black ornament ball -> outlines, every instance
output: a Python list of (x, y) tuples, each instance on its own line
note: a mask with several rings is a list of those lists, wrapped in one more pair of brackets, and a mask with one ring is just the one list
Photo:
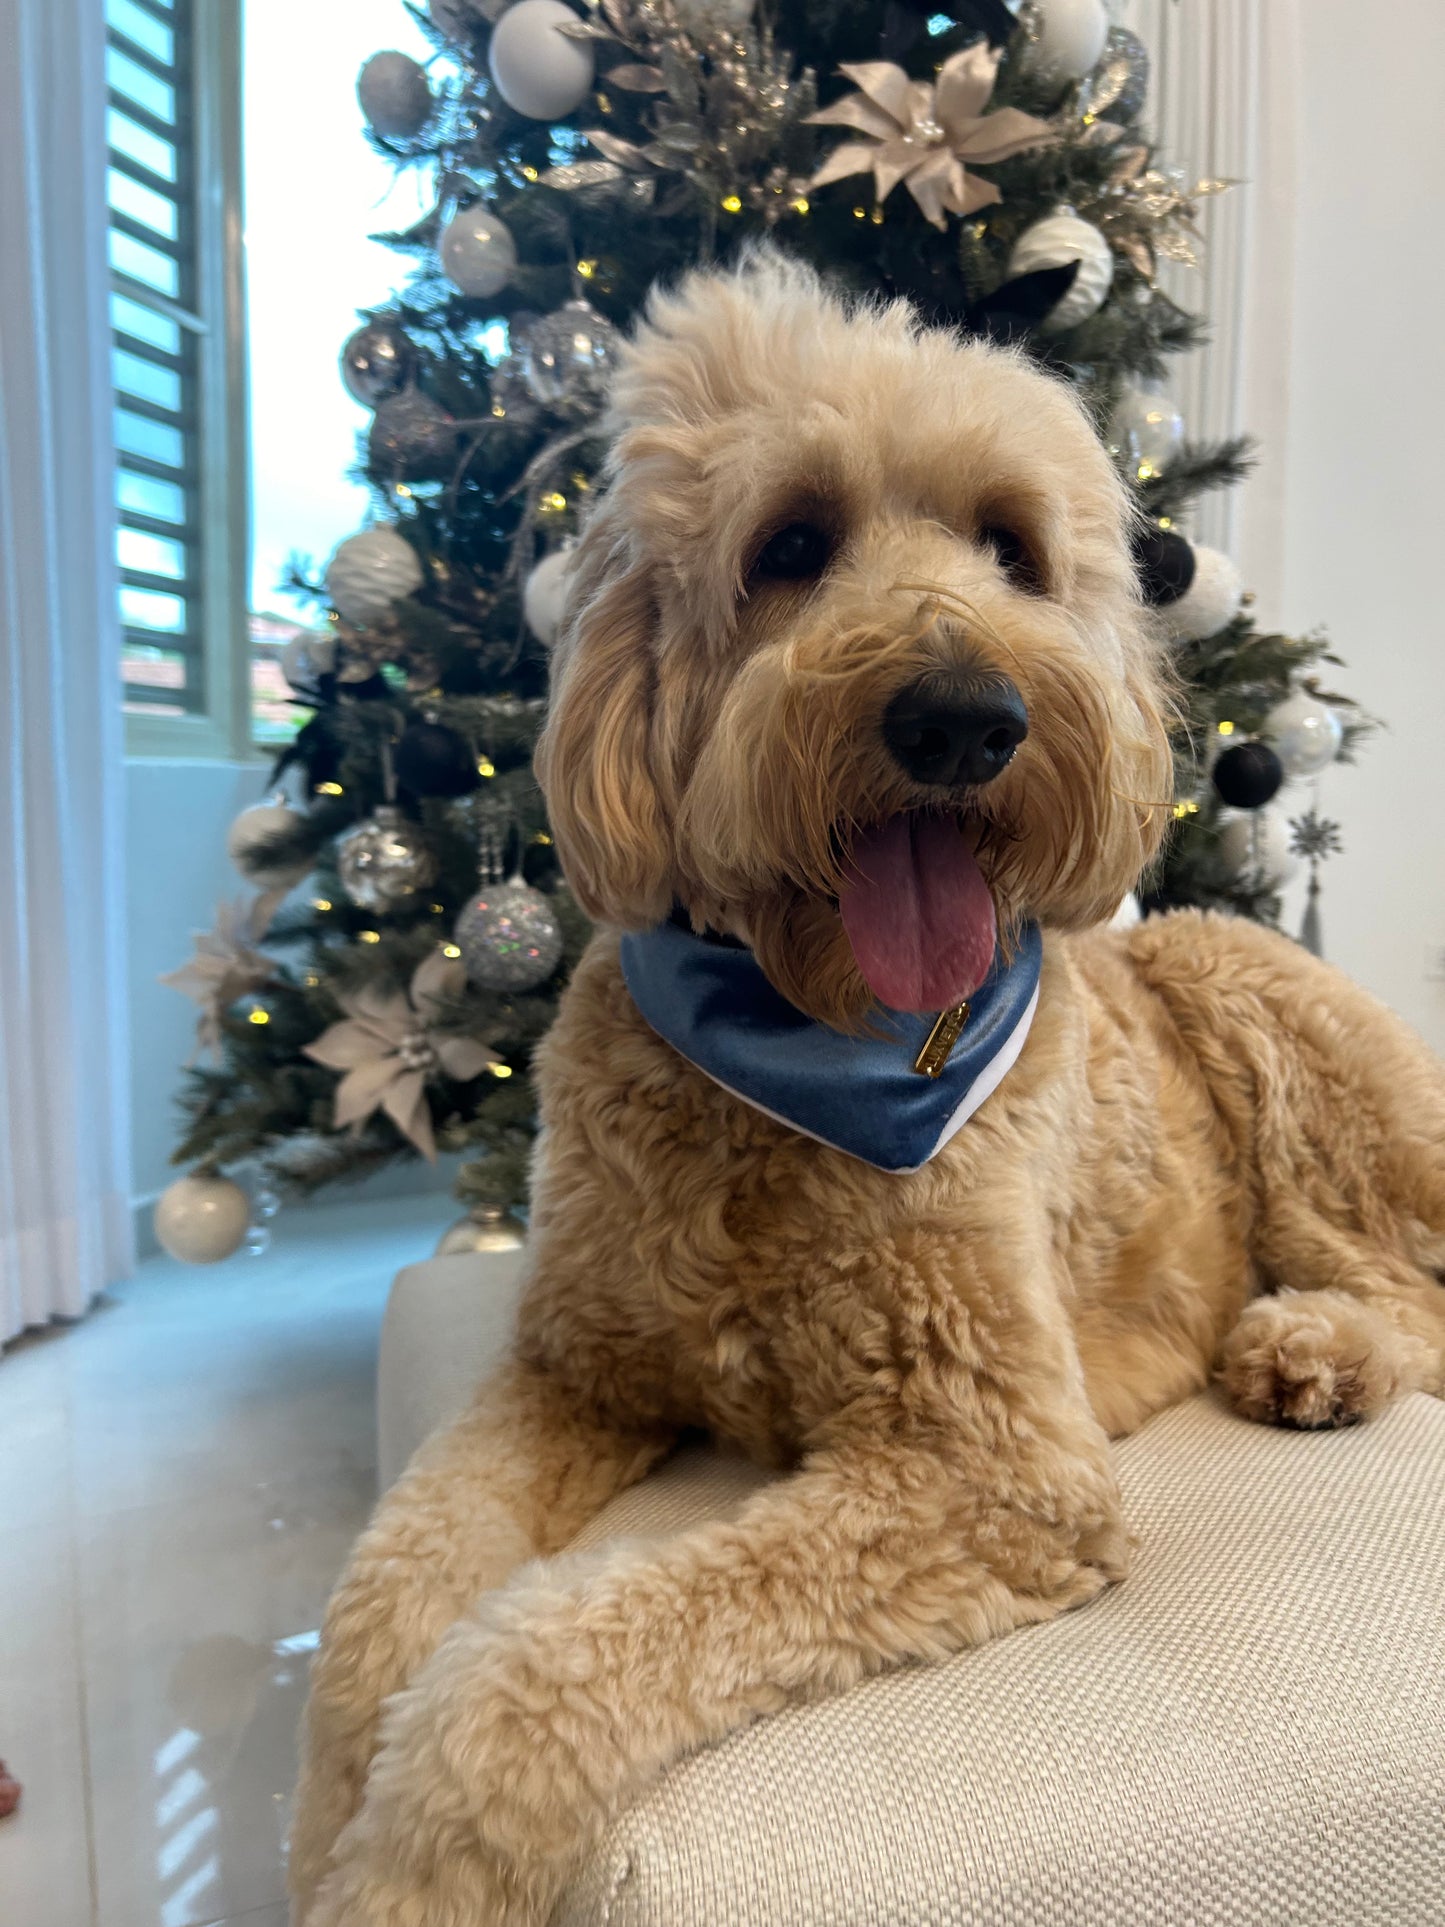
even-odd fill
[(416, 796), (458, 797), (476, 791), (481, 780), (473, 753), (459, 733), (437, 722), (420, 721), (409, 724), (397, 743), (394, 754), (396, 782)]
[(1155, 607), (1165, 607), (1177, 601), (1187, 593), (1194, 579), (1196, 564), (1192, 547), (1184, 538), (1171, 531), (1150, 527), (1135, 536), (1133, 546), (1136, 567), (1145, 601)]
[(1247, 742), (1234, 745), (1222, 752), (1213, 766), (1212, 779), (1216, 791), (1222, 802), (1232, 808), (1250, 810), (1261, 808), (1277, 794), (1285, 779), (1285, 772), (1279, 757), (1271, 747), (1261, 742)]

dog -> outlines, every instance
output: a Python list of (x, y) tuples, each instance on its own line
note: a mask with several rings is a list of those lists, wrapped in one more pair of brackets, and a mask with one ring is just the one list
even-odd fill
[[(1161, 847), (1172, 800), (1165, 658), (1134, 587), (1127, 497), (1076, 399), (1020, 355), (923, 328), (905, 305), (844, 301), (799, 265), (767, 255), (657, 295), (615, 381), (609, 485), (580, 544), (538, 765), (570, 887), (599, 926), (537, 1061), (541, 1119), (526, 1283), (512, 1356), (385, 1498), (330, 1603), (314, 1670), (292, 1850), (295, 1919), (309, 1927), (537, 1927), (608, 1822), (678, 1757), (792, 1700), (836, 1692), (890, 1665), (940, 1657), (1093, 1600), (1129, 1563), (1109, 1442), (1218, 1377), (1241, 1414), (1303, 1428), (1353, 1423), (1407, 1390), (1445, 1390), (1445, 1078), (1417, 1039), (1366, 994), (1282, 937), (1242, 921), (1184, 911), (1114, 933), (1107, 920)], [(731, 1522), (696, 1526), (669, 1542), (553, 1559), (600, 1508), (699, 1426), (782, 1472)]]

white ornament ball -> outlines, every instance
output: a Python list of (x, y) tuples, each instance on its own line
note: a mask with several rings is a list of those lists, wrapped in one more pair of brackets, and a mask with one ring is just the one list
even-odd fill
[(282, 649), (279, 660), (282, 671), (289, 686), (299, 694), (313, 694), (321, 677), (334, 673), (338, 640), (331, 630), (316, 632), (303, 631), (294, 636)]
[(550, 648), (556, 639), (573, 573), (574, 554), (567, 550), (558, 550), (542, 558), (527, 576), (523, 591), (523, 611), (527, 625), (542, 644)]
[(1238, 615), (1243, 601), (1243, 584), (1236, 566), (1226, 554), (1204, 545), (1194, 545), (1195, 570), (1192, 582), (1185, 594), (1160, 610), (1172, 636), (1177, 640), (1203, 640), (1216, 635)]
[(595, 63), (590, 42), (571, 39), (560, 30), (580, 24), (580, 16), (561, 0), (518, 0), (499, 19), (490, 41), (489, 58), (491, 77), (502, 99), (517, 113), (536, 120), (557, 120), (571, 113), (584, 99), (592, 86)]
[(1046, 81), (1060, 84), (1080, 80), (1094, 68), (1104, 52), (1110, 21), (1104, 0), (1038, 0), (1038, 21), (1036, 38), (1030, 43), (1026, 57), (1029, 71)]
[(1015, 244), (1007, 267), (1010, 279), (1077, 261), (1079, 270), (1069, 291), (1046, 317), (1043, 328), (1053, 333), (1072, 328), (1096, 313), (1106, 300), (1113, 280), (1114, 257), (1103, 233), (1068, 209), (1061, 209), (1027, 228)]
[(1305, 690), (1298, 689), (1268, 713), (1262, 733), (1275, 749), (1288, 777), (1299, 778), (1317, 774), (1334, 762), (1343, 743), (1343, 726), (1337, 713)]
[(1137, 480), (1146, 481), (1162, 473), (1177, 453), (1184, 439), (1184, 420), (1179, 410), (1167, 396), (1142, 388), (1129, 388), (1121, 394), (1109, 426), (1109, 443), (1124, 460), (1129, 471)]
[(246, 1193), (236, 1182), (220, 1176), (195, 1173), (178, 1178), (161, 1195), (154, 1210), (153, 1225), (158, 1242), (171, 1257), (190, 1264), (210, 1264), (224, 1259), (238, 1250), (246, 1237), (250, 1220), (250, 1205)]
[(1299, 859), (1291, 850), (1288, 818), (1281, 809), (1267, 806), (1259, 810), (1228, 815), (1222, 822), (1220, 832), (1220, 851), (1231, 870), (1245, 882), (1257, 888), (1280, 889), (1298, 873)]
[(379, 526), (361, 531), (340, 543), (327, 566), (325, 586), (333, 606), (346, 621), (363, 626), (387, 616), (395, 602), (414, 592), (423, 582), (423, 569), (414, 547), (392, 527)]
[(310, 871), (310, 857), (284, 862), (265, 856), (266, 847), (277, 835), (294, 831), (301, 819), (301, 813), (293, 809), (280, 793), (244, 809), (232, 822), (226, 837), (227, 853), (243, 878), (257, 888), (265, 890), (291, 887)]
[(376, 133), (386, 138), (407, 139), (419, 133), (431, 116), (434, 102), (424, 69), (413, 59), (402, 52), (387, 50), (372, 56), (363, 66), (357, 80), (357, 97), (366, 119)]
[[(517, 252), (511, 232), (501, 220), (480, 202), (457, 213), (443, 230), (438, 247), (444, 273), (461, 292), (475, 298), (490, 298), (506, 286), (517, 267)], [(536, 0), (523, 0), (526, 5)]]

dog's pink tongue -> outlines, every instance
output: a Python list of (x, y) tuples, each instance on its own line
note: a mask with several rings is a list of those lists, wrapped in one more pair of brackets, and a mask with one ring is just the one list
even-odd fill
[(944, 816), (921, 812), (900, 815), (858, 837), (851, 851), (851, 871), (840, 896), (841, 917), (859, 970), (880, 1003), (902, 1012), (935, 1013), (967, 999), (983, 983), (993, 959), (997, 932), (994, 905), (983, 875), (956, 822)]

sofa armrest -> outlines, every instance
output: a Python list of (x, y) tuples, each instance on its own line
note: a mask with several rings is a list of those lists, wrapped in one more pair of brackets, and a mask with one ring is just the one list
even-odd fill
[(384, 1314), (378, 1362), (378, 1490), (388, 1490), (426, 1435), (464, 1410), (476, 1385), (504, 1354), (511, 1336), (525, 1253), (469, 1253), (439, 1257), (404, 1268), (396, 1277)]

